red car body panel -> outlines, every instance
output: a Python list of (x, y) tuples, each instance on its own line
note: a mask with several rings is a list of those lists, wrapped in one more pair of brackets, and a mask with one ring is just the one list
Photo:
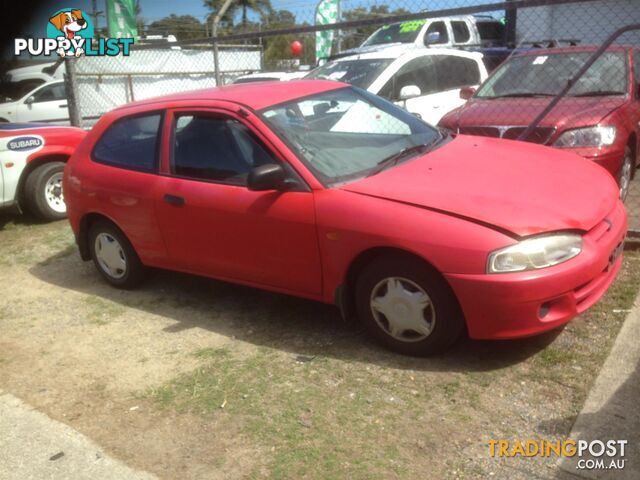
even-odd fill
[[(544, 144), (552, 146), (565, 131), (578, 128), (599, 125), (614, 125), (617, 130), (616, 140), (611, 146), (601, 147), (565, 149), (593, 161), (606, 169), (616, 178), (622, 165), (625, 146), (631, 142), (635, 147), (635, 152), (640, 152), (640, 72), (634, 72), (633, 68), (628, 68), (627, 94), (622, 96), (564, 97), (538, 126), (555, 128), (555, 131)], [(501, 98), (487, 99), (473, 96), (464, 105), (444, 116), (438, 124), (455, 132), (468, 128), (488, 126), (528, 126), (552, 99), (548, 97), (536, 98)], [(597, 47), (584, 46), (582, 47), (558, 48), (542, 50), (538, 49), (520, 55), (531, 55), (540, 56), (558, 54), (566, 52), (595, 52)], [(616, 46), (608, 50), (626, 52), (629, 66), (633, 65), (633, 51), (632, 47)], [(640, 55), (640, 50), (636, 50), (635, 55)], [(640, 155), (636, 155), (639, 162)]]
[[(588, 231), (615, 207), (616, 182), (606, 180), (597, 190), (592, 187), (603, 179), (599, 168), (593, 165), (583, 166), (583, 161), (575, 155), (558, 152), (548, 156), (548, 148), (526, 143), (481, 137), (460, 136), (453, 141), (428, 155), (428, 160), (407, 162), (391, 170), (385, 175), (374, 176), (345, 186), (347, 190), (450, 213), (492, 225), (520, 236), (558, 230), (572, 230)], [(540, 171), (553, 171), (554, 175), (546, 179), (540, 177)], [(571, 192), (567, 193), (567, 179), (571, 179)]]
[[(332, 303), (340, 286), (347, 285), (350, 268), (361, 257), (379, 249), (403, 250), (421, 258), (442, 273), (461, 303), (471, 335), (476, 338), (505, 338), (542, 332), (569, 320), (586, 304), (575, 292), (586, 285), (595, 285), (588, 301), (597, 300), (615, 276), (618, 263), (608, 269), (609, 258), (626, 233), (626, 216), (613, 181), (600, 169), (557, 150), (519, 143), (461, 136), (428, 153), (371, 177), (329, 188), (323, 186), (278, 136), (270, 130), (254, 110), (314, 93), (345, 87), (338, 82), (294, 81), (279, 84), (247, 84), (146, 101), (120, 108), (102, 117), (72, 157), (65, 173), (65, 191), (69, 220), (77, 237), (81, 236), (83, 220), (93, 213), (109, 218), (125, 232), (144, 264), (202, 275)], [(308, 185), (308, 192), (250, 191), (245, 187), (183, 179), (170, 175), (169, 160), (174, 111), (209, 111), (226, 114), (248, 126), (280, 161), (288, 163)], [(113, 121), (127, 115), (164, 109), (159, 174), (137, 172), (93, 162), (89, 157), (94, 144)], [(517, 242), (521, 236), (558, 230), (575, 230), (586, 233), (584, 254), (557, 266), (531, 272), (486, 275), (487, 253)], [(554, 321), (543, 322), (538, 318), (541, 302), (562, 300), (566, 310), (553, 309)], [(170, 205), (162, 200), (167, 193), (184, 197), (184, 205)], [(539, 159), (559, 173), (550, 175), (535, 165)], [(564, 175), (579, 183), (567, 188)], [(603, 223), (610, 227), (602, 234)]]

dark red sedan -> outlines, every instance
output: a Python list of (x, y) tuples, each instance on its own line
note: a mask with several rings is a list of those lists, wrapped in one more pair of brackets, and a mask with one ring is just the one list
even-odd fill
[[(621, 199), (625, 198), (640, 159), (640, 48), (613, 46), (602, 55), (534, 131), (527, 141), (552, 146), (573, 152), (606, 168), (618, 182)], [(561, 91), (595, 51), (597, 47), (584, 46), (548, 49), (537, 49), (514, 56), (492, 74), (465, 105), (443, 117), (439, 124), (455, 132), (511, 139), (517, 139), (557, 93)], [(466, 95), (473, 94), (467, 89)]]
[(189, 272), (339, 305), (344, 314), (357, 314), (374, 336), (396, 351), (423, 356), (447, 347), (466, 329), (472, 338), (511, 338), (532, 335), (558, 327), (595, 303), (604, 294), (619, 270), (627, 222), (616, 184), (604, 170), (574, 155), (536, 145), (461, 135), (455, 138), (428, 125), (385, 100), (346, 84), (328, 81), (293, 81), (280, 83), (255, 83), (187, 93), (130, 104), (104, 115), (70, 159), (65, 172), (64, 187), (70, 221), (83, 259), (92, 259), (101, 275), (115, 287), (129, 288), (139, 284), (146, 266)]

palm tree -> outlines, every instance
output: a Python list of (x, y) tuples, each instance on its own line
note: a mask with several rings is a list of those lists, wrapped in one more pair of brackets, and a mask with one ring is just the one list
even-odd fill
[(261, 17), (264, 18), (268, 15), (272, 8), (270, 0), (237, 0), (237, 8), (242, 8), (242, 22), (243, 30), (246, 30), (247, 25), (248, 21), (247, 16), (249, 10), (252, 10), (260, 14)]
[[(234, 0), (223, 17), (223, 21), (230, 26), (233, 24), (233, 17), (238, 10), (241, 9), (241, 23), (244, 31), (248, 24), (248, 13), (250, 10), (259, 13), (262, 18), (266, 17), (272, 9), (270, 0)], [(210, 9), (214, 15), (222, 6), (225, 0), (204, 0), (204, 5)]]

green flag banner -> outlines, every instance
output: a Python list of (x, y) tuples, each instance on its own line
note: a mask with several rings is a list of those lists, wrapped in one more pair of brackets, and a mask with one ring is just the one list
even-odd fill
[(106, 0), (107, 12), (108, 33), (109, 37), (122, 38), (138, 38), (138, 34), (136, 22), (136, 9), (135, 0)]
[[(339, 11), (339, 0), (320, 0), (316, 8), (315, 23), (317, 25), (322, 25), (333, 24), (337, 22)], [(316, 32), (316, 63), (320, 61), (325, 60), (330, 56), (332, 44), (334, 36), (334, 30), (326, 30)]]

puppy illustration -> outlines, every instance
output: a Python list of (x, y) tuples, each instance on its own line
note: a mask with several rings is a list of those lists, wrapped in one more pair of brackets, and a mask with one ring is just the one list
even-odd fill
[[(49, 21), (60, 31), (63, 32), (65, 38), (69, 40), (73, 39), (76, 33), (88, 26), (87, 22), (83, 17), (81, 10), (77, 9), (65, 12), (61, 12), (51, 17)], [(77, 48), (74, 55), (77, 57), (81, 56), (85, 51), (81, 48)], [(63, 48), (58, 48), (57, 52), (62, 58), (67, 54)]]

